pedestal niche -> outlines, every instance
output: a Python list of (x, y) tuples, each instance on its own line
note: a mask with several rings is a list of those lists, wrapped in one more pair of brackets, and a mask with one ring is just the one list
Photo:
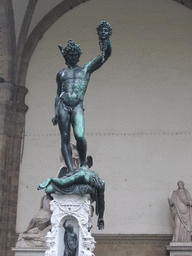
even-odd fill
[(62, 195), (50, 194), (53, 198), (50, 204), (52, 213), (51, 222), (52, 226), (51, 230), (47, 233), (46, 239), (47, 245), (49, 249), (45, 251), (45, 256), (61, 256), (65, 255), (78, 256), (94, 256), (93, 251), (95, 247), (95, 241), (90, 232), (92, 226), (91, 222), (92, 210), (91, 202), (91, 198), (89, 194), (84, 195), (83, 197), (76, 195)]
[(15, 254), (13, 255), (18, 256), (44, 256), (45, 254), (46, 248), (12, 248), (12, 252), (13, 250)]

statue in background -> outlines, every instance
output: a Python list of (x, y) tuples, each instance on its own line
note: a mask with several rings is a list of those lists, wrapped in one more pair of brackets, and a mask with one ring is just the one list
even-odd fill
[(191, 242), (192, 222), (192, 208), (191, 210), (192, 204), (192, 200), (190, 194), (184, 187), (184, 181), (180, 181), (176, 184), (178, 185), (178, 189), (173, 192), (171, 199), (169, 197), (168, 200), (173, 217), (174, 221), (173, 239), (172, 242)]
[(66, 219), (64, 222), (63, 226), (65, 230), (64, 235), (64, 243), (65, 247), (64, 252), (64, 256), (76, 256), (76, 254), (78, 246), (77, 235), (74, 231), (73, 225), (69, 224), (67, 225), (69, 226), (66, 226), (66, 222), (70, 219)]
[(50, 197), (46, 195), (44, 195), (41, 200), (40, 209), (38, 213), (32, 218), (27, 228), (24, 232), (20, 234), (17, 242), (16, 245), (17, 248), (29, 248), (42, 247), (46, 247), (45, 235), (47, 234), (49, 227), (51, 224), (50, 220), (52, 212), (51, 213), (50, 206)]
[(59, 44), (59, 48), (65, 60), (67, 68), (63, 69), (57, 73), (56, 79), (57, 85), (57, 94), (55, 100), (55, 115), (52, 121), (54, 125), (58, 124), (61, 136), (61, 152), (68, 170), (68, 173), (71, 175), (75, 173), (73, 166), (72, 155), (70, 144), (70, 125), (72, 125), (75, 139), (76, 139), (76, 146), (79, 154), (81, 166), (85, 166), (92, 167), (92, 157), (86, 157), (87, 148), (87, 144), (84, 136), (85, 130), (84, 112), (83, 103), (84, 97), (88, 84), (90, 77), (93, 72), (101, 67), (105, 62), (110, 57), (112, 48), (111, 43), (109, 37), (112, 33), (111, 25), (107, 22), (102, 22), (97, 28), (97, 33), (99, 36), (99, 42), (102, 53), (98, 56), (92, 61), (87, 63), (81, 67), (77, 65), (79, 59), (82, 52), (79, 45), (78, 45), (70, 39), (69, 40), (66, 47), (64, 48)]

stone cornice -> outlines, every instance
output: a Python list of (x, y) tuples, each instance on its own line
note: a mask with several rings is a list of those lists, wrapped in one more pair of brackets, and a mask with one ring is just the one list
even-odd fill
[(0, 83), (0, 102), (1, 106), (3, 105), (7, 108), (12, 108), (17, 112), (24, 112), (24, 113), (28, 110), (28, 106), (24, 103), (25, 101), (25, 95), (27, 94), (28, 90), (26, 87), (16, 85), (12, 85), (12, 84), (8, 82), (3, 82), (5, 83)]
[[(145, 241), (171, 241), (172, 239), (172, 235), (168, 234), (92, 234), (98, 243), (102, 241), (103, 243), (111, 242), (115, 242), (132, 241), (140, 240)], [(16, 239), (19, 235), (19, 233), (17, 233), (16, 232), (15, 237)]]
[(137, 242), (147, 243), (152, 242), (150, 243), (157, 242), (166, 241), (169, 243), (172, 239), (172, 235), (162, 234), (140, 234), (101, 234), (103, 235), (97, 234), (93, 234), (94, 237), (97, 243), (115, 243), (121, 243), (132, 242), (139, 241)]

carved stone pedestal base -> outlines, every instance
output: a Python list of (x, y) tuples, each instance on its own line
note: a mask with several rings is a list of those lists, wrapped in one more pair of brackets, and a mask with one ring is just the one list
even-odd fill
[(45, 254), (45, 250), (46, 252), (47, 248), (11, 248), (13, 249), (11, 250), (15, 252), (15, 256), (44, 256)]
[(77, 236), (78, 245), (77, 252), (75, 256), (94, 256), (93, 251), (95, 247), (95, 241), (90, 232), (91, 224), (92, 207), (91, 206), (90, 195), (86, 194), (83, 198), (77, 195), (60, 195), (52, 194), (53, 199), (50, 204), (51, 206), (51, 210), (53, 213), (51, 218), (51, 222), (52, 226), (51, 231), (49, 231), (46, 237), (46, 242), (49, 249), (45, 252), (45, 256), (63, 256), (65, 248), (64, 239), (64, 235), (65, 229), (63, 225), (66, 219), (67, 220), (66, 225), (73, 225), (74, 232)]
[(192, 243), (182, 242), (171, 242), (169, 246), (168, 244), (166, 247), (166, 250), (170, 252), (170, 256), (192, 256)]

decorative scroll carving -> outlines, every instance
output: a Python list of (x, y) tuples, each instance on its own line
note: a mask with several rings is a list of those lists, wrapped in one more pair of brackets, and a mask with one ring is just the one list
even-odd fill
[(63, 245), (63, 239), (60, 238), (63, 228), (63, 223), (66, 218), (72, 218), (77, 221), (78, 234), (77, 234), (79, 241), (78, 251), (78, 255), (83, 256), (94, 256), (93, 251), (95, 247), (95, 241), (91, 234), (90, 230), (92, 226), (91, 223), (92, 208), (90, 199), (90, 195), (85, 195), (83, 198), (76, 195), (60, 195), (52, 194), (53, 198), (54, 198), (51, 202), (51, 210), (53, 213), (51, 219), (52, 229), (48, 233), (46, 237), (46, 242), (49, 249), (45, 252), (45, 256), (60, 256), (59, 252)]

